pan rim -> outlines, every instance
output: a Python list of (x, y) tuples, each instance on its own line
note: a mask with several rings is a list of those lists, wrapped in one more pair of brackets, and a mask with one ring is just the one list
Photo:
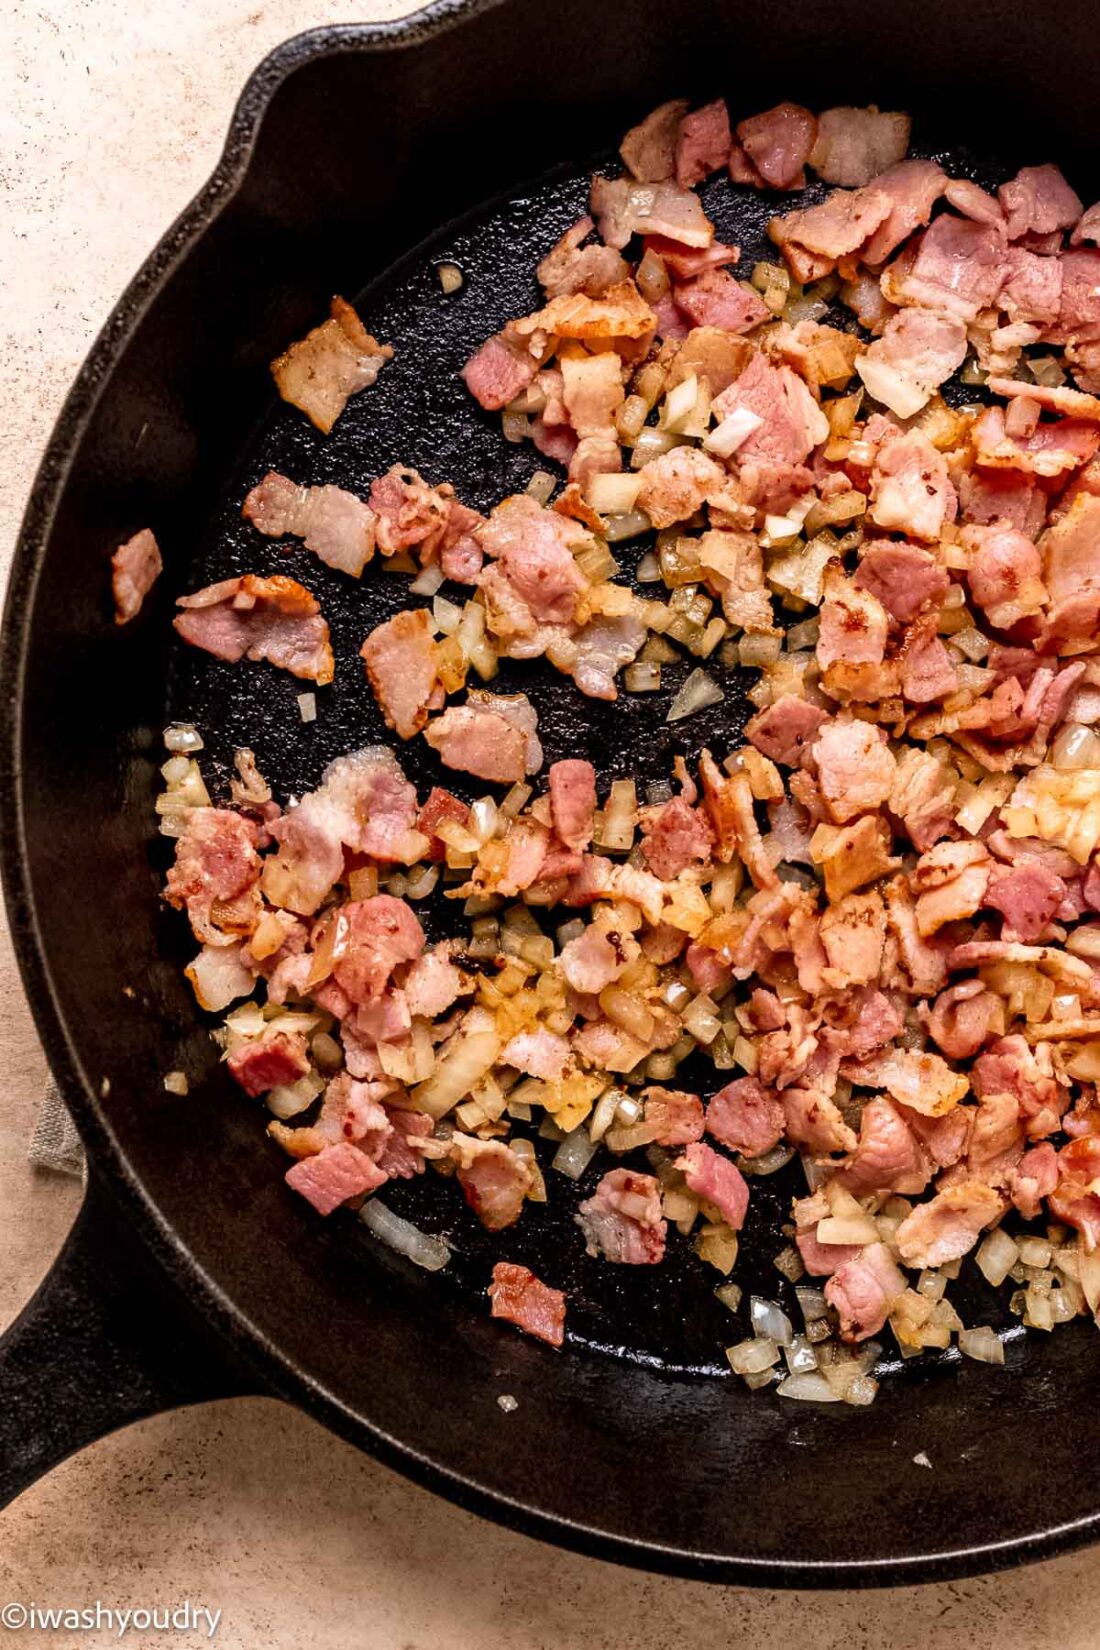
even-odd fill
[(48, 548), (57, 507), (83, 436), (125, 343), (178, 267), (244, 182), (263, 118), (280, 86), (304, 65), (347, 52), (387, 52), (415, 45), (507, 4), (507, 0), (435, 0), (422, 9), (394, 21), (323, 26), (293, 36), (265, 57), (248, 79), (234, 109), (221, 155), (208, 181), (163, 235), (110, 313), (66, 397), (35, 477), (14, 549), (0, 639), (0, 688), (9, 712), (0, 725), (0, 849), (6, 910), (20, 973), (40, 1038), (66, 1103), (74, 1114), (94, 1168), (106, 1174), (133, 1225), (168, 1275), (274, 1394), (288, 1400), (416, 1483), (465, 1508), (521, 1532), (591, 1556), (690, 1579), (764, 1587), (823, 1589), (886, 1587), (941, 1581), (1045, 1559), (1100, 1538), (1100, 1507), (1095, 1514), (1003, 1541), (897, 1557), (830, 1562), (739, 1557), (630, 1538), (539, 1509), (533, 1497), (522, 1502), (456, 1471), (353, 1411), (336, 1393), (296, 1367), (214, 1280), (188, 1249), (130, 1164), (127, 1151), (100, 1107), (98, 1093), (69, 1035), (34, 903), (25, 838), (20, 753), (25, 713), (24, 669), (38, 577)]

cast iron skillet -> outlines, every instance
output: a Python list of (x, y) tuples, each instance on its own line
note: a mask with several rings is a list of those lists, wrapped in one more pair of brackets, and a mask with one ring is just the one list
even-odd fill
[[(536, 299), (531, 267), (583, 201), (583, 166), (648, 106), (672, 93), (727, 94), (749, 109), (789, 96), (817, 105), (847, 100), (914, 109), (926, 150), (949, 145), (989, 182), (1025, 160), (1072, 157), (1075, 184), (1091, 200), (1089, 129), (1099, 87), (1089, 0), (1067, 0), (1054, 19), (999, 3), (880, 8), (641, 0), (600, 8), (575, 0), (448, 0), (401, 24), (316, 31), (282, 46), (248, 82), (218, 171), (124, 295), (73, 389), (34, 486), (9, 592), (3, 647), (3, 855), (9, 914), (37, 1023), (90, 1153), (88, 1200), (54, 1272), (0, 1344), (0, 1504), (73, 1449), (132, 1419), (178, 1404), (246, 1391), (280, 1394), (404, 1472), (481, 1513), (590, 1553), (702, 1578), (773, 1585), (884, 1585), (1005, 1566), (1095, 1538), (1100, 1494), (1082, 1465), (1100, 1444), (1100, 1342), (1083, 1325), (1038, 1342), (1014, 1338), (1004, 1372), (955, 1363), (889, 1372), (871, 1410), (795, 1407), (718, 1377), (730, 1326), (697, 1263), (681, 1249), (657, 1276), (585, 1263), (562, 1197), (489, 1248), (447, 1187), (403, 1189), (390, 1200), (455, 1237), (455, 1266), (432, 1279), (377, 1248), (349, 1214), (323, 1222), (286, 1192), (259, 1113), (225, 1079), (178, 968), (189, 947), (157, 899), (165, 846), (150, 833), (165, 716), (194, 716), (209, 738), (205, 764), (216, 783), (234, 743), (249, 742), (281, 795), (313, 784), (330, 755), (379, 738), (377, 717), (352, 655), (366, 629), (400, 601), (405, 581), (368, 573), (362, 588), (244, 531), (237, 514), (244, 489), (269, 466), (358, 488), (398, 458), (485, 507), (532, 473), (531, 452), (508, 448), (462, 393), (454, 372), (476, 342)], [(222, 667), (165, 645), (173, 595), (239, 568), (291, 571), (319, 593), (344, 667), (310, 730), (297, 720), (294, 683), (263, 667)], [(363, 311), (398, 357), (325, 442), (272, 398), (265, 362), (318, 317), (333, 290), (353, 296), (379, 276)], [(588, 750), (602, 774), (665, 775), (672, 750), (735, 737), (738, 713), (711, 713), (672, 745), (652, 701), (602, 708), (544, 680), (534, 685), (549, 759)], [(492, 1254), (528, 1260), (571, 1292), (570, 1345), (557, 1355), (486, 1319), (482, 1297)], [(138, 624), (117, 633), (105, 592), (109, 548), (148, 522), (166, 550), (167, 575)], [(782, 1186), (755, 1197), (746, 1282), (767, 1288)], [(718, 228), (752, 250), (772, 203), (724, 200)], [(430, 265), (446, 254), (466, 269), (464, 292), (445, 302)], [(164, 1094), (164, 1072), (181, 1065), (193, 1078), (187, 1100)], [(430, 775), (424, 752), (402, 752), (421, 786)]]

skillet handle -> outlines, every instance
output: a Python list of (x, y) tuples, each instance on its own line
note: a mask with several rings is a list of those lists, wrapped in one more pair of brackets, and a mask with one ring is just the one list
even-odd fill
[(124, 1220), (111, 1197), (92, 1171), (81, 1210), (57, 1261), (19, 1317), (0, 1338), (0, 1508), (74, 1451), (130, 1422), (186, 1404), (260, 1391), (260, 1384), (232, 1367), (222, 1344), (215, 1341)]

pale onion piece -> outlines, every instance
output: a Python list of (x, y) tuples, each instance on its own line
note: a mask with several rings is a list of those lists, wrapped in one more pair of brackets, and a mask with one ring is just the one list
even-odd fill
[(814, 505), (813, 494), (806, 496), (792, 504), (784, 515), (769, 514), (765, 516), (765, 537), (771, 543), (783, 543), (797, 536)]
[(953, 637), (954, 645), (958, 647), (972, 663), (978, 663), (988, 655), (991, 645), (990, 640), (974, 627), (970, 625), (955, 633)]
[(828, 1218), (819, 1221), (816, 1233), (817, 1240), (823, 1244), (864, 1246), (878, 1241), (878, 1232), (874, 1218), (862, 1214)]
[[(714, 1267), (727, 1277), (736, 1264), (739, 1248), (739, 1235), (723, 1223), (703, 1225), (696, 1239), (695, 1252), (702, 1261)], [(688, 1213), (684, 1220), (677, 1222), (681, 1231), (686, 1232), (690, 1231), (697, 1212), (697, 1205), (695, 1211)], [(669, 1202), (669, 1194), (664, 1201)]]
[(644, 479), (639, 473), (621, 472), (623, 473), (597, 474), (589, 478), (585, 488), (585, 498), (590, 507), (599, 514), (605, 516), (626, 514), (634, 509)]
[(795, 1293), (805, 1322), (809, 1324), (826, 1319), (828, 1307), (822, 1289), (808, 1286), (796, 1286)]
[(1067, 938), (1065, 944), (1067, 952), (1089, 960), (1100, 960), (1100, 922), (1093, 921), (1079, 925)]
[(232, 944), (227, 946), (204, 945), (198, 955), (185, 970), (200, 1008), (210, 1012), (220, 1013), (237, 999), (248, 996), (254, 990), (255, 976), (241, 961), (241, 944)]
[(931, 388), (916, 381), (913, 377), (884, 361), (863, 353), (858, 357), (855, 364), (858, 373), (870, 395), (900, 418), (910, 418), (923, 408), (932, 394)]
[(497, 833), (498, 811), (496, 803), (492, 797), (487, 796), (478, 799), (471, 805), (468, 822), (470, 831), (482, 846)]
[(824, 571), (828, 563), (837, 555), (837, 543), (831, 535), (822, 534), (815, 538), (803, 549), (772, 561), (765, 570), (768, 583), (779, 592), (792, 596), (808, 605), (818, 607), (822, 604)]
[(1011, 774), (987, 775), (977, 786), (961, 786), (957, 795), (965, 798), (955, 815), (956, 821), (967, 834), (976, 836), (996, 808), (1001, 807), (1010, 795), (1015, 783), (1015, 776)]
[(442, 290), (445, 295), (449, 295), (461, 289), (464, 283), (464, 277), (461, 268), (452, 262), (441, 262), (436, 267), (437, 276)]
[(419, 1266), (429, 1271), (438, 1271), (447, 1265), (451, 1255), (450, 1247), (443, 1238), (427, 1234), (411, 1223), (396, 1215), (375, 1196), (365, 1202), (360, 1211), (360, 1218), (375, 1237)]
[(665, 719), (667, 724), (685, 719), (714, 704), (721, 702), (724, 696), (721, 688), (702, 668), (696, 668), (689, 675), (674, 698)]
[(631, 468), (638, 471), (654, 459), (670, 451), (677, 446), (683, 445), (686, 439), (669, 431), (646, 427), (640, 433), (633, 447), (631, 459)]
[(674, 433), (682, 433), (682, 424), (694, 412), (699, 390), (699, 384), (696, 374), (692, 373), (680, 381), (666, 396), (663, 407), (662, 423), (664, 428)]
[(309, 1072), (290, 1084), (279, 1085), (269, 1091), (265, 1097), (266, 1106), (279, 1120), (286, 1120), (298, 1115), (310, 1107), (324, 1088), (324, 1080), (317, 1072)]
[(625, 1097), (622, 1090), (612, 1087), (598, 1099), (588, 1121), (588, 1132), (593, 1143), (598, 1143), (617, 1120), (618, 1107)]
[(296, 701), (298, 706), (301, 722), (310, 724), (316, 720), (317, 712), (316, 695), (310, 691), (297, 696)]
[(715, 1297), (730, 1311), (735, 1313), (739, 1310), (743, 1294), (743, 1290), (741, 1286), (735, 1283), (725, 1283), (714, 1290)]
[(699, 993), (682, 1013), (684, 1029), (699, 1043), (705, 1045), (712, 1043), (721, 1029), (721, 1023), (717, 1016), (715, 1003), (706, 993)]
[(750, 1323), (757, 1337), (770, 1339), (777, 1345), (784, 1348), (790, 1346), (794, 1337), (793, 1327), (789, 1318), (776, 1303), (753, 1295), (750, 1300)]
[(406, 897), (411, 900), (419, 900), (427, 898), (434, 890), (439, 880), (440, 868), (437, 864), (425, 865), (421, 864), (416, 866), (410, 871), (406, 880)]
[(185, 1073), (181, 1070), (174, 1070), (167, 1073), (162, 1083), (165, 1091), (178, 1096), (186, 1096), (189, 1091), (189, 1082)]
[(807, 1371), (787, 1376), (775, 1389), (777, 1396), (789, 1399), (819, 1403), (833, 1403), (842, 1401), (839, 1394), (835, 1392), (828, 1382), (819, 1371)]
[(649, 516), (643, 511), (634, 509), (620, 514), (612, 514), (605, 519), (604, 536), (609, 544), (621, 542), (636, 537), (648, 531), (652, 525)]
[(1077, 1241), (1077, 1254), (1078, 1280), (1090, 1311), (1095, 1315), (1100, 1307), (1100, 1251), (1090, 1252), (1085, 1249), (1083, 1237), (1079, 1235)]
[(1063, 773), (1046, 763), (1037, 767), (1020, 779), (1001, 815), (1011, 837), (1036, 836), (1066, 850), (1081, 865), (1086, 864), (1100, 842), (1100, 769), (1084, 769)]
[(596, 1151), (598, 1142), (592, 1139), (587, 1129), (581, 1124), (564, 1138), (551, 1161), (551, 1167), (574, 1181), (580, 1179)]
[(422, 569), (418, 576), (409, 586), (410, 592), (419, 595), (434, 596), (444, 581), (444, 575), (441, 567), (437, 564), (432, 564)]
[(739, 645), (740, 660), (742, 665), (749, 668), (767, 668), (779, 661), (783, 637), (753, 631), (742, 636)]
[(525, 490), (527, 494), (543, 505), (547, 504), (553, 493), (556, 483), (555, 477), (549, 472), (540, 469), (534, 472)]
[(818, 616), (814, 617), (790, 628), (787, 633), (786, 644), (789, 652), (796, 652), (815, 648), (819, 639), (820, 623)]
[(506, 408), (501, 414), (502, 432), (505, 440), (512, 444), (518, 444), (526, 440), (530, 432), (530, 421), (526, 414), (512, 411)]
[(417, 1087), (413, 1095), (416, 1110), (424, 1112), (437, 1121), (468, 1095), (472, 1089), (491, 1069), (503, 1044), (494, 1017), (479, 1005), (468, 1011), (457, 1031), (440, 1050), (432, 1075)]
[[(737, 1165), (743, 1175), (765, 1177), (775, 1173), (788, 1165), (794, 1156), (794, 1148), (784, 1144), (780, 1144), (754, 1158), (738, 1157)], [(786, 1274), (784, 1267), (778, 1268)], [(779, 1255), (775, 1263), (778, 1267)]]
[(1060, 772), (1100, 768), (1100, 738), (1091, 728), (1067, 721), (1060, 729), (1051, 748), (1050, 759), (1052, 766)]
[(817, 1361), (813, 1345), (804, 1334), (793, 1335), (790, 1345), (784, 1347), (784, 1359), (791, 1374), (815, 1373), (817, 1369)]
[(437, 594), (434, 598), (432, 606), (432, 615), (435, 626), (444, 635), (452, 635), (456, 633), (462, 621), (463, 609), (447, 598)]
[(722, 458), (729, 458), (763, 423), (763, 419), (746, 408), (738, 408), (722, 420), (703, 440), (703, 446), (706, 451)]
[(318, 1032), (311, 1040), (310, 1051), (318, 1066), (324, 1071), (335, 1072), (342, 1068), (344, 1061), (343, 1051), (339, 1042), (327, 1032)]
[(659, 691), (661, 686), (661, 668), (660, 664), (636, 663), (626, 667), (623, 674), (624, 684), (628, 692), (639, 693)]
[(990, 1233), (977, 1248), (975, 1259), (979, 1270), (991, 1286), (998, 1288), (1018, 1261), (1018, 1246), (1003, 1229), (998, 1228)]
[(193, 753), (204, 749), (204, 742), (194, 725), (186, 723), (171, 723), (164, 729), (163, 738), (166, 749), (173, 753)]
[(743, 1376), (761, 1373), (772, 1368), (780, 1359), (779, 1349), (774, 1341), (766, 1338), (751, 1338), (725, 1349), (727, 1359), (734, 1373)]
[(1026, 364), (1035, 383), (1048, 387), (1063, 387), (1066, 383), (1066, 374), (1061, 364), (1055, 356), (1032, 357), (1027, 360)]

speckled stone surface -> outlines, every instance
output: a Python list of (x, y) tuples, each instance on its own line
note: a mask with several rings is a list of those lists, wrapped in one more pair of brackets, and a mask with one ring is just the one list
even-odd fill
[[(562, 1553), (487, 1525), (412, 1487), (280, 1404), (244, 1399), (162, 1417), (117, 1435), (68, 1462), (0, 1516), (0, 1604), (147, 1607), (190, 1601), (222, 1612), (214, 1643), (230, 1650), (605, 1650), (717, 1650), (720, 1646), (794, 1643), (806, 1650), (1092, 1650), (1100, 1640), (1100, 1553), (1071, 1557), (1003, 1577), (871, 1595), (760, 1594), (646, 1577)], [(281, 38), (313, 24), (401, 14), (402, 0), (375, 0), (357, 13), (335, 0), (162, 0), (155, 8), (108, 0), (3, 0), (0, 9), (0, 353), (6, 373), (5, 417), (0, 421), (0, 547), (5, 564), (42, 443), (80, 360), (127, 278), (213, 165), (236, 93), (251, 67)], [(20, 991), (6, 933), (0, 934), (0, 1326), (13, 1317), (46, 1271), (81, 1195), (75, 1181), (31, 1170), (25, 1148), (47, 1067)], [(7, 1631), (0, 1625), (0, 1645), (117, 1645), (115, 1632)], [(129, 1635), (122, 1643), (189, 1647), (209, 1640), (172, 1632)], [(935, 1481), (930, 1479), (928, 1517), (935, 1518)]]

